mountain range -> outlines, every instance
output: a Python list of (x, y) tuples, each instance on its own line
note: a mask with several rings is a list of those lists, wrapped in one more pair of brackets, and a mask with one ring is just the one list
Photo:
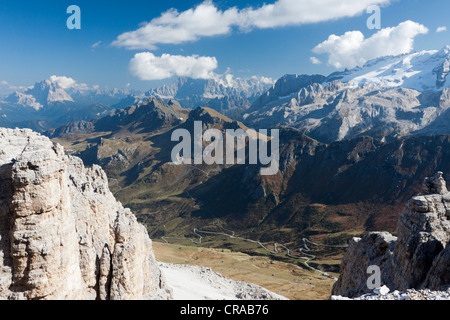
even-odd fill
[(176, 100), (184, 109), (194, 109), (198, 107), (208, 107), (257, 129), (284, 126), (295, 127), (316, 140), (327, 143), (367, 135), (380, 139), (392, 140), (413, 134), (432, 133), (446, 133), (449, 116), (448, 110), (450, 58), (450, 45), (440, 50), (418, 52), (396, 56), (383, 57), (369, 61), (363, 66), (329, 75), (285, 75), (274, 83), (270, 79), (262, 77), (235, 78), (231, 75), (209, 80), (180, 78), (171, 84), (152, 89), (145, 93), (135, 92), (126, 89), (102, 90), (98, 88), (61, 88), (56, 81), (44, 80), (22, 92), (15, 92), (0, 101), (0, 125), (7, 127), (29, 127), (40, 132), (76, 121), (98, 119), (114, 110), (140, 103), (153, 96), (167, 102)]
[(111, 110), (129, 105), (138, 101), (138, 97), (135, 93), (131, 92), (126, 89), (120, 90), (104, 90), (96, 88), (75, 88), (63, 89), (57, 82), (48, 80), (43, 80), (22, 92), (16, 91), (0, 100), (0, 125), (4, 127), (11, 127), (30, 128), (36, 131), (41, 132), (53, 128), (58, 127), (69, 122), (99, 118), (105, 115)]
[(370, 84), (384, 88), (393, 87), (400, 87), (412, 89), (423, 92), (430, 90), (435, 91), (450, 87), (450, 82), (447, 78), (450, 69), (450, 46), (446, 46), (438, 51), (434, 50), (417, 52), (395, 56), (391, 56), (383, 57), (368, 61), (364, 66), (341, 72), (336, 72), (328, 77), (328, 81), (336, 80), (340, 80), (353, 86), (361, 86), (365, 84)]
[[(172, 85), (155, 89), (137, 99), (131, 95), (126, 108), (117, 107), (94, 119), (81, 119), (47, 131), (46, 135), (65, 146), (67, 151), (81, 157), (86, 165), (98, 164), (106, 171), (113, 191), (120, 201), (130, 207), (147, 227), (152, 237), (170, 236), (185, 237), (196, 228), (217, 229), (217, 222), (250, 238), (301, 245), (302, 237), (313, 237), (331, 243), (338, 243), (369, 230), (381, 229), (392, 231), (405, 202), (420, 189), (423, 179), (437, 171), (450, 172), (450, 138), (449, 125), (450, 90), (447, 80), (449, 52), (448, 47), (438, 51), (429, 51), (373, 60), (360, 67), (326, 76), (318, 75), (286, 75), (264, 90), (262, 80), (246, 81), (227, 79), (228, 83), (180, 78)], [(170, 139), (176, 129), (187, 129), (192, 135), (195, 121), (203, 122), (203, 130), (216, 129), (223, 132), (228, 129), (280, 129), (280, 168), (275, 176), (259, 176), (260, 165), (175, 165), (171, 159), (171, 152), (176, 143)], [(244, 108), (228, 105), (223, 108), (210, 107), (212, 102), (237, 97), (248, 101)], [(64, 97), (61, 92), (52, 96)]]
[(0, 125), (4, 127), (20, 127), (31, 128), (37, 131), (42, 132), (75, 121), (83, 121), (101, 118), (113, 110), (144, 102), (150, 97), (158, 97), (166, 101), (177, 100), (183, 108), (195, 108), (199, 106), (206, 106), (233, 117), (240, 117), (251, 105), (254, 101), (272, 85), (272, 80), (262, 77), (253, 77), (248, 79), (238, 78), (228, 75), (222, 78), (207, 80), (184, 78), (180, 78), (171, 84), (153, 89), (145, 93), (124, 89), (115, 89), (111, 90), (101, 89), (97, 87), (89, 88), (81, 86), (68, 88), (62, 88), (56, 81), (44, 80), (37, 82), (34, 86), (23, 91), (16, 91), (0, 100)]
[(299, 129), (310, 136), (323, 142), (339, 141), (350, 138), (367, 135), (381, 139), (395, 139), (413, 134), (438, 132), (443, 134), (448, 123), (449, 93), (450, 82), (447, 78), (450, 64), (450, 47), (448, 46), (439, 51), (426, 51), (392, 57), (384, 57), (369, 61), (364, 66), (342, 72), (334, 73), (327, 77), (316, 75), (287, 75), (278, 80), (268, 92), (257, 99), (243, 117), (244, 121), (249, 125), (256, 128), (283, 126), (291, 126)]
[[(170, 152), (177, 142), (170, 141), (173, 131), (183, 128), (193, 133), (195, 121), (202, 121), (204, 130), (214, 128), (223, 132), (228, 129), (247, 128), (243, 123), (231, 119), (210, 108), (199, 108), (188, 111), (175, 104), (153, 98), (143, 104), (127, 108), (120, 112), (92, 122), (84, 122), (79, 131), (76, 123), (47, 133), (53, 140), (63, 144), (68, 151), (82, 158), (86, 165), (99, 164), (106, 172), (110, 181), (110, 186), (118, 199), (132, 209), (147, 227), (152, 238), (167, 236), (184, 237), (190, 235), (195, 228), (217, 230), (217, 222), (250, 238), (301, 245), (302, 237), (316, 236), (330, 243), (340, 243), (367, 230), (383, 229), (392, 231), (402, 208), (407, 200), (420, 189), (422, 180), (436, 170), (450, 173), (450, 135), (413, 136), (390, 141), (382, 141), (368, 136), (332, 142), (328, 144), (312, 139), (297, 129), (284, 127), (280, 131), (280, 170), (275, 176), (260, 176), (260, 165), (173, 165)], [(149, 122), (147, 115), (159, 120)]]
[(205, 80), (201, 79), (180, 78), (171, 84), (150, 90), (147, 94), (149, 96), (154, 96), (164, 100), (174, 99), (178, 101), (182, 107), (193, 109), (200, 106), (211, 108), (225, 115), (238, 118), (251, 106), (253, 102), (268, 90), (273, 84), (273, 80), (262, 77), (254, 77), (246, 79), (240, 78), (235, 78), (231, 75), (227, 75), (222, 78)]

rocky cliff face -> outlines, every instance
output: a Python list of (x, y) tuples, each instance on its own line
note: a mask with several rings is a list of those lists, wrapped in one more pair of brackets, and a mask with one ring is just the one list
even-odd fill
[(432, 177), (425, 180), (423, 188), (423, 194), (413, 197), (407, 204), (404, 212), (398, 221), (397, 238), (388, 233), (371, 233), (361, 239), (357, 238), (353, 239), (341, 266), (341, 276), (333, 288), (332, 294), (351, 297), (356, 297), (371, 291), (366, 284), (368, 277), (367, 268), (373, 264), (381, 268), (381, 282), (392, 290), (422, 289), (441, 290), (446, 290), (450, 285), (450, 196), (441, 172)]
[(444, 129), (437, 130), (442, 126), (448, 126), (448, 119), (445, 114), (449, 107), (446, 99), (448, 89), (435, 92), (422, 92), (406, 88), (383, 88), (367, 84), (360, 86), (354, 86), (336, 80), (332, 82), (312, 83), (284, 96), (274, 94), (262, 97), (259, 101), (263, 101), (261, 105), (256, 103), (244, 114), (245, 124), (254, 128), (270, 128), (278, 126), (288, 126), (297, 128), (309, 136), (322, 142), (327, 143), (364, 136), (370, 136), (379, 139), (385, 138), (390, 140), (417, 134), (425, 131), (429, 133), (449, 133)]
[(117, 202), (108, 188), (107, 177), (100, 167), (85, 168), (79, 158), (66, 156), (61, 146), (53, 143), (47, 138), (28, 130), (0, 129), (0, 299), (133, 299), (170, 298), (170, 292), (165, 289), (165, 283), (154, 257), (151, 241), (144, 227), (138, 223), (134, 215)]

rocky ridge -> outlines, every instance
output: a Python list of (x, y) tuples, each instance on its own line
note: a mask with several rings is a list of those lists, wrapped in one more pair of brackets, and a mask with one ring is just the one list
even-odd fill
[(381, 272), (380, 277), (382, 284), (391, 290), (405, 291), (409, 289), (442, 291), (446, 291), (450, 286), (450, 214), (450, 193), (447, 189), (442, 172), (438, 172), (434, 177), (425, 179), (423, 187), (423, 193), (412, 198), (407, 204), (404, 212), (398, 220), (397, 237), (385, 232), (372, 232), (362, 238), (353, 238), (341, 266), (341, 276), (334, 286), (331, 295), (350, 297), (357, 297), (371, 292), (367, 285), (368, 276), (367, 271), (368, 266), (378, 266)]
[(171, 297), (171, 291), (166, 288), (165, 281), (154, 257), (151, 241), (145, 228), (138, 223), (134, 215), (117, 201), (109, 190), (106, 174), (98, 165), (86, 169), (80, 159), (65, 155), (61, 146), (30, 130), (10, 129), (0, 129), (0, 299), (154, 299), (166, 299)]
[(243, 116), (246, 126), (258, 128), (269, 128), (277, 126), (289, 126), (297, 128), (309, 136), (322, 142), (327, 143), (363, 136), (369, 136), (379, 139), (395, 139), (411, 135), (426, 134), (448, 134), (448, 110), (449, 84), (448, 77), (450, 61), (450, 45), (439, 51), (424, 51), (404, 55), (383, 57), (369, 61), (361, 67), (334, 73), (326, 77), (318, 75), (286, 75), (279, 79), (272, 88), (254, 102)]
[(248, 126), (256, 128), (270, 128), (276, 126), (289, 126), (297, 128), (309, 136), (322, 142), (329, 143), (362, 136), (369, 136), (381, 139), (385, 137), (389, 139), (395, 139), (423, 132), (448, 133), (448, 120), (445, 113), (448, 109), (448, 99), (449, 89), (446, 88), (439, 92), (421, 92), (406, 88), (382, 88), (369, 84), (355, 87), (338, 80), (327, 83), (313, 83), (284, 96), (266, 96), (267, 103), (260, 105), (254, 104), (244, 116), (245, 122)]

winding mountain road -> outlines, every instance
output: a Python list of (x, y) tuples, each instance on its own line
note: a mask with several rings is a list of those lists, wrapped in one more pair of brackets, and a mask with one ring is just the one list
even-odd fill
[[(189, 240), (193, 243), (197, 245), (202, 244), (203, 235), (217, 236), (217, 235), (229, 237), (229, 238), (257, 244), (265, 250), (272, 254), (284, 254), (278, 249), (280, 248), (284, 249), (287, 253), (285, 255), (291, 258), (296, 259), (300, 259), (305, 260), (304, 263), (307, 267), (316, 272), (320, 273), (321, 275), (337, 281), (338, 279), (320, 270), (315, 268), (307, 263), (317, 258), (316, 256), (308, 252), (312, 251), (308, 244), (316, 246), (336, 248), (347, 248), (347, 245), (328, 245), (316, 243), (306, 238), (302, 239), (303, 243), (303, 247), (296, 249), (303, 255), (296, 255), (292, 254), (290, 249), (284, 245), (279, 243), (274, 243), (274, 250), (271, 250), (260, 241), (237, 236), (234, 231), (228, 230), (232, 233), (200, 230), (194, 227), (193, 232), (198, 238), (197, 242), (191, 238), (168, 237), (164, 236), (160, 238), (168, 243), (167, 239)], [(219, 226), (223, 229), (226, 230), (222, 225)]]

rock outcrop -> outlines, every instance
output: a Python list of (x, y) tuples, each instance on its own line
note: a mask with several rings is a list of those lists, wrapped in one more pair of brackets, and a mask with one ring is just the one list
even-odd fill
[(450, 300), (450, 290), (444, 291), (435, 291), (427, 289), (422, 290), (408, 289), (407, 291), (401, 292), (397, 290), (393, 292), (376, 292), (365, 294), (356, 298), (352, 299), (347, 297), (337, 296), (332, 296), (329, 300), (422, 300)]
[(341, 269), (341, 276), (332, 289), (332, 295), (352, 297), (360, 296), (371, 291), (366, 284), (369, 276), (366, 269), (370, 266), (378, 266), (381, 272), (380, 277), (381, 285), (386, 285), (391, 291), (396, 290), (404, 291), (410, 289), (446, 290), (450, 285), (450, 194), (447, 189), (442, 173), (438, 172), (434, 177), (425, 179), (423, 194), (413, 197), (407, 204), (404, 212), (398, 220), (397, 237), (387, 233), (371, 233), (360, 239), (355, 237), (351, 242), (349, 248), (342, 262)]
[(100, 167), (85, 168), (81, 159), (65, 155), (63, 148), (47, 138), (29, 130), (0, 129), (0, 299), (169, 299), (172, 293), (166, 288), (164, 278), (154, 257), (151, 241), (144, 226), (140, 225), (134, 215), (117, 201), (109, 190), (107, 177)]

